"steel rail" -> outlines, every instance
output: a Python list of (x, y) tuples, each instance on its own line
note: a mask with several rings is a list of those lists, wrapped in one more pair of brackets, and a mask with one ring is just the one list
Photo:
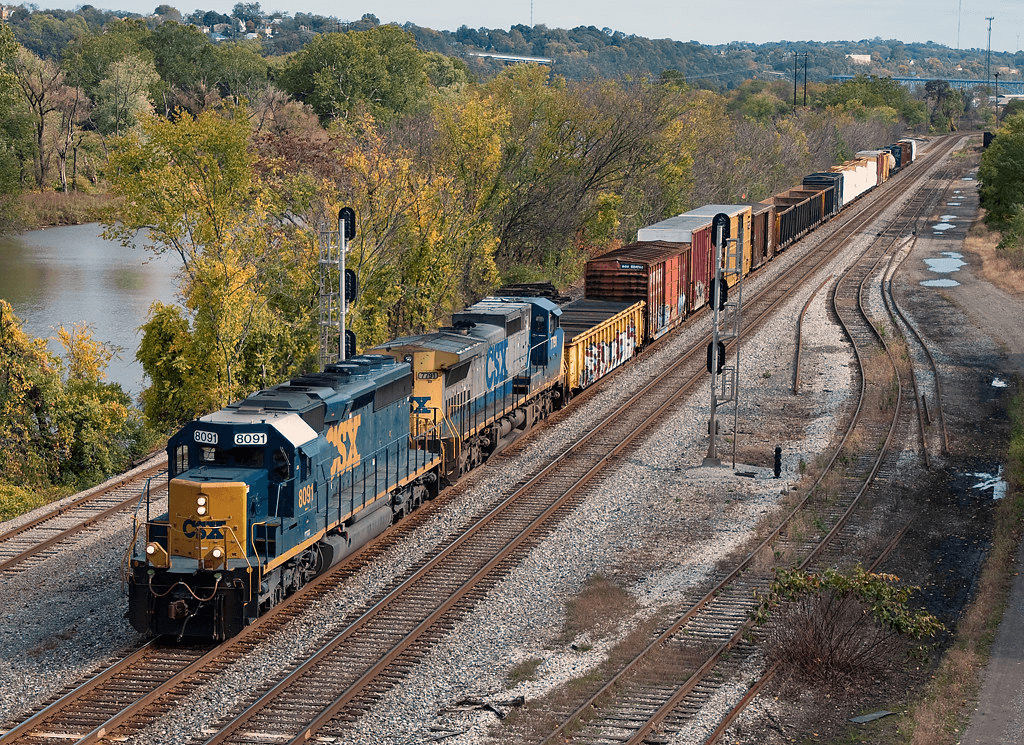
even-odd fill
[[(696, 603), (667, 631), (654, 640), (635, 658), (634, 662), (624, 667), (607, 683), (572, 714), (563, 720), (562, 724), (542, 742), (547, 743), (554, 742), (556, 737), (563, 734), (566, 728), (601, 697), (606, 694), (628, 673), (632, 671), (634, 664), (646, 656), (656, 647), (683, 627), (699, 610), (713, 599), (745, 569), (770, 543), (774, 542), (784, 528), (803, 507), (816, 491), (825, 475), (834, 465), (856, 423), (856, 414), (851, 420), (850, 427), (829, 463), (801, 501), (783, 520), (778, 527), (725, 578)], [(684, 694), (676, 697), (672, 707), (665, 707), (662, 713), (666, 714), (680, 700), (697, 685), (702, 677), (699, 671), (680, 687)], [(717, 659), (739, 639), (739, 631), (733, 638), (718, 648), (712, 658)], [(943, 149), (935, 156), (932, 167), (942, 159), (954, 145)], [(862, 383), (858, 406), (858, 412), (862, 405), (865, 387)], [(876, 474), (885, 450), (872, 470), (870, 479)], [(929, 173), (924, 171), (914, 183), (922, 183)], [(870, 211), (873, 220), (875, 214), (880, 214), (888, 205), (884, 205), (881, 209)], [(639, 733), (628, 742), (638, 742), (645, 733)], [(863, 319), (877, 336), (877, 332), (864, 314)], [(881, 259), (884, 253), (874, 262), (875, 267)], [(711, 669), (708, 662), (701, 669)], [(829, 535), (831, 536), (838, 533), (838, 528)], [(858, 295), (862, 294), (860, 287), (863, 282), (858, 287)], [(887, 440), (891, 440), (892, 426)], [(841, 522), (845, 523), (848, 517), (844, 517)], [(852, 509), (847, 511), (847, 515), (852, 514)]]

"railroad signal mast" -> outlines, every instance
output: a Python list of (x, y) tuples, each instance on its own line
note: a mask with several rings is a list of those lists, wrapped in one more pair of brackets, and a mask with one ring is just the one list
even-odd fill
[(319, 312), (319, 361), (321, 371), (329, 364), (348, 359), (356, 353), (356, 339), (353, 331), (345, 329), (345, 318), (349, 304), (355, 301), (359, 289), (354, 270), (345, 267), (348, 244), (356, 235), (356, 221), (354, 209), (344, 206), (339, 212), (338, 230), (326, 229), (320, 231), (319, 276), (318, 298)]
[[(712, 339), (707, 350), (708, 370), (711, 376), (711, 401), (708, 427), (709, 437), (709, 449), (702, 466), (721, 466), (717, 444), (719, 407), (734, 402), (733, 466), (735, 467), (738, 402), (739, 339), (741, 327), (741, 319), (744, 239), (730, 237), (730, 216), (719, 212), (712, 220), (712, 240), (715, 252), (715, 276), (711, 284), (710, 299), (713, 311)], [(726, 364), (726, 343), (736, 339), (736, 362), (732, 365)], [(728, 280), (733, 278), (735, 282), (730, 290)], [(731, 291), (735, 300), (728, 299)]]

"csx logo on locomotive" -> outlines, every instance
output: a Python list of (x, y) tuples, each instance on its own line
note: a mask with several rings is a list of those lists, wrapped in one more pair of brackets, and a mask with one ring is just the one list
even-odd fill
[(501, 342), (490, 347), (487, 354), (486, 369), (486, 383), (489, 388), (494, 388), (506, 380), (508, 376), (506, 359), (508, 346), (507, 340), (502, 340)]
[(338, 450), (338, 457), (333, 459), (331, 469), (331, 476), (334, 477), (356, 465), (361, 460), (358, 452), (356, 439), (362, 415), (358, 414), (350, 419), (335, 425), (330, 426), (325, 437)]
[(182, 523), (182, 532), (185, 537), (190, 538), (198, 538), (202, 540), (213, 539), (225, 539), (223, 528), (226, 524), (225, 520), (196, 521), (189, 518)]

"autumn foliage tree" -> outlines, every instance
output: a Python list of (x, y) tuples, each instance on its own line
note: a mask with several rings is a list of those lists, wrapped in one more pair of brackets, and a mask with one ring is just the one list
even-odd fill
[[(315, 328), (309, 319), (315, 300), (313, 293), (314, 242), (309, 232), (289, 218), (302, 206), (282, 203), (278, 194), (287, 193), (294, 199), (309, 199), (303, 188), (279, 189), (273, 179), (292, 179), (281, 166), (258, 176), (249, 139), (249, 123), (244, 111), (206, 112), (194, 118), (184, 113), (175, 122), (151, 116), (138, 132), (122, 139), (111, 157), (113, 186), (124, 199), (116, 221), (106, 225), (106, 235), (130, 242), (140, 235), (149, 251), (175, 253), (181, 261), (180, 308), (156, 307), (145, 331), (139, 359), (155, 384), (143, 395), (147, 413), (158, 425), (167, 426), (218, 407), (304, 367), (315, 355)], [(188, 405), (173, 411), (166, 410), (166, 396)], [(185, 385), (189, 393), (175, 389)]]
[(105, 370), (115, 351), (96, 340), (86, 324), (57, 328), (57, 337), (64, 350), (63, 359), (48, 352), (45, 340), (29, 337), (8, 302), (0, 299), (0, 519), (5, 519), (24, 507), (33, 507), (59, 488), (79, 488), (125, 470), (131, 460), (145, 452), (153, 440), (137, 410), (132, 408), (130, 398), (118, 385), (106, 381)]

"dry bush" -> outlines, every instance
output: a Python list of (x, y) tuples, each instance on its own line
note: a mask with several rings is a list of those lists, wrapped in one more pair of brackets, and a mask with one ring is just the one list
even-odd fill
[(852, 596), (826, 592), (810, 596), (782, 605), (775, 621), (766, 628), (764, 638), (767, 655), (772, 662), (780, 662), (791, 677), (823, 686), (840, 686), (859, 680), (878, 676), (896, 667), (905, 659), (907, 644), (894, 630), (883, 628), (871, 615), (867, 604)]

